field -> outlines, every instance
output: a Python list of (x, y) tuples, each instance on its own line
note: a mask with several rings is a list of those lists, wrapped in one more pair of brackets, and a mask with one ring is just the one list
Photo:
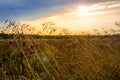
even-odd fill
[(89, 35), (90, 36), (45, 36), (37, 38), (35, 37), (26, 37), (28, 36), (20, 37), (18, 36), (11, 39), (0, 39), (0, 80), (120, 80), (120, 35), (97, 36), (93, 36)]
[(120, 80), (120, 0), (1, 0), (0, 3), (0, 80)]

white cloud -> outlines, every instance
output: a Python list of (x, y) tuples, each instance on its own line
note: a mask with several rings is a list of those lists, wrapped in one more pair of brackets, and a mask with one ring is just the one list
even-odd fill
[(108, 4), (107, 8), (115, 8), (120, 7), (120, 3), (117, 4), (109, 5)]
[(112, 1), (108, 2), (103, 2), (95, 4), (93, 4), (86, 6), (82, 5), (81, 7), (81, 4), (78, 8), (78, 11), (79, 15), (83, 16), (84, 15), (102, 15), (112, 13), (120, 12), (120, 10), (117, 8), (120, 8), (120, 1)]
[(103, 6), (102, 5), (106, 6), (107, 9), (115, 8), (120, 7), (120, 1), (111, 1), (107, 2), (102, 2), (97, 5)]

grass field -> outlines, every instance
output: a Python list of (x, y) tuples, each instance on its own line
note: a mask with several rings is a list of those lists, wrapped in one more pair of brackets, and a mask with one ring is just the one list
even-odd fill
[[(105, 34), (108, 34), (106, 35), (101, 35), (97, 33), (99, 32), (95, 30), (96, 34), (94, 35), (67, 35), (70, 33), (67, 29), (63, 29), (58, 33), (60, 34), (55, 36), (50, 35), (53, 34), (59, 29), (61, 28), (58, 27), (54, 25), (56, 24), (50, 25), (48, 24), (50, 23), (45, 23), (42, 28), (41, 33), (40, 31), (41, 36), (39, 35), (33, 35), (35, 30), (28, 25), (24, 24), (23, 25), (17, 24), (13, 21), (7, 21), (7, 25), (0, 28), (0, 80), (120, 80), (120, 37), (119, 33), (118, 35), (114, 33), (116, 35), (109, 34), (105, 30)], [(47, 35), (43, 35), (44, 33), (49, 34)], [(119, 27), (120, 23), (116, 26)], [(112, 30), (113, 34), (114, 30)]]
[(21, 37), (17, 39), (16, 38), (10, 39), (1, 39), (0, 42), (0, 80), (120, 80), (120, 35), (108, 36), (92, 36), (88, 35), (90, 36), (69, 36), (45, 37), (40, 38), (26, 37)]

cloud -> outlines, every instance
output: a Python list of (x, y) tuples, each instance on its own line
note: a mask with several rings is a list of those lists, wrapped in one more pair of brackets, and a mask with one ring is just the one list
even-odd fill
[[(119, 7), (120, 7), (119, 5), (120, 1), (114, 0), (115, 1), (111, 0), (1, 0), (0, 5), (0, 20), (3, 19), (1, 20), (16, 18), (16, 20), (18, 19), (31, 21), (31, 24), (32, 23), (35, 22), (35, 24), (38, 24), (40, 20), (41, 22), (48, 21), (55, 21), (59, 23), (60, 24), (67, 26), (72, 26), (70, 25), (66, 25), (66, 23), (68, 23), (72, 22), (73, 19), (78, 20), (72, 16), (78, 17), (78, 13), (80, 16), (80, 14), (78, 11), (77, 13), (78, 7), (82, 6), (86, 6), (87, 9), (89, 9), (87, 15), (91, 15), (92, 16), (97, 15), (101, 15), (113, 13), (117, 13), (120, 12)], [(74, 23), (76, 23), (75, 20)], [(33, 22), (32, 21), (32, 20), (34, 20)], [(65, 18), (67, 19), (64, 19)]]
[(80, 6), (82, 5), (78, 6), (78, 9), (79, 15), (83, 16), (84, 15), (102, 15), (108, 13), (106, 14), (111, 13), (113, 13), (120, 12), (119, 7), (120, 9), (120, 1), (111, 1), (107, 2), (103, 2), (94, 4), (92, 4), (85, 6), (84, 5)]
[[(87, 5), (86, 4), (82, 4), (76, 5), (75, 4), (64, 6), (66, 7), (58, 7), (62, 10), (61, 12), (59, 11), (54, 13), (54, 14), (47, 17), (48, 16), (41, 18), (42, 17), (38, 18), (37, 18), (33, 20), (23, 21), (24, 22), (30, 24), (34, 26), (36, 26), (36, 28), (40, 28), (38, 30), (40, 29), (42, 23), (47, 22), (54, 22), (62, 26), (63, 27), (67, 28), (73, 31), (91, 30), (94, 28), (103, 26), (103, 27), (107, 25), (110, 27), (112, 26), (115, 21), (119, 21), (120, 19), (119, 14), (120, 12), (119, 7), (120, 9), (119, 3), (120, 5), (120, 1), (109, 1), (107, 2), (91, 3)], [(86, 15), (85, 16), (81, 15), (80, 11), (79, 13), (79, 8), (81, 7), (84, 9), (82, 10), (86, 12)], [(57, 7), (56, 9), (58, 9)]]
[(108, 5), (107, 8), (115, 8), (120, 7), (120, 3), (116, 3), (118, 4)]
[[(3, 20), (8, 19), (12, 19), (11, 17), (17, 18), (16, 17), (21, 19), (22, 16), (22, 19), (32, 19), (32, 18), (34, 19), (38, 17), (42, 17), (47, 16), (52, 13), (54, 14), (54, 12), (59, 12), (63, 9), (64, 9), (66, 5), (72, 4), (72, 0), (1, 0), (0, 3), (0, 21)], [(14, 16), (15, 15), (17, 16)]]

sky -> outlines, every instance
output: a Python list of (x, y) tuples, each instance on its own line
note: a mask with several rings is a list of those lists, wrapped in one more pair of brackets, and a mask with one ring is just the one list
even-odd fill
[(6, 20), (14, 20), (19, 22), (26, 23), (36, 26), (37, 26), (37, 28), (41, 27), (41, 24), (45, 22), (53, 22), (61, 26), (62, 27), (66, 28), (73, 32), (88, 31), (90, 31), (94, 29), (94, 28), (98, 29), (103, 28), (109, 29), (114, 27), (114, 22), (120, 22), (120, 0), (0, 0), (0, 22), (2, 23)]

